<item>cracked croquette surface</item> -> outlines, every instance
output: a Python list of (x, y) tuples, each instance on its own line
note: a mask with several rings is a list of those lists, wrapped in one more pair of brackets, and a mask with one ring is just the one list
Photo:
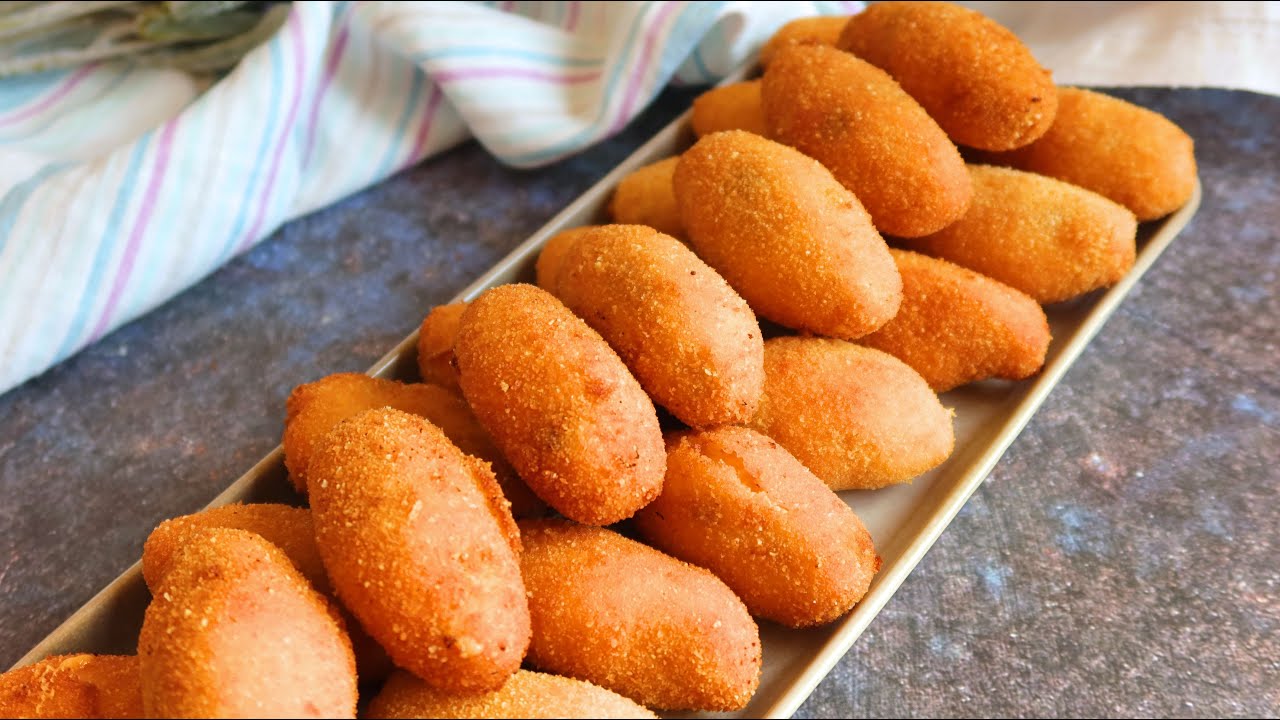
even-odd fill
[(0, 717), (49, 718), (102, 718), (106, 719), (142, 717), (143, 711), (139, 664), (137, 656), (72, 654), (47, 657), (39, 662), (0, 674)]
[(663, 493), (634, 519), (642, 536), (660, 550), (716, 573), (744, 602), (752, 614), (796, 628), (828, 623), (847, 612), (864, 596), (880, 563), (870, 536), (856, 514), (819, 479), (776, 442), (755, 431), (739, 427), (723, 427), (708, 431), (679, 433), (669, 438), (668, 467)]

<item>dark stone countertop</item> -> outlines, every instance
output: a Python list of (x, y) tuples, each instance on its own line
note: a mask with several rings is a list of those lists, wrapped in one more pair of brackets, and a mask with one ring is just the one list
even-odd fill
[[(800, 710), (799, 716), (1274, 716), (1280, 714), (1280, 353), (1280, 98), (1216, 90), (1130, 90), (1118, 94), (1165, 113), (1195, 136), (1205, 194), (1202, 208), (1071, 369), (998, 466), (852, 650)], [(42, 376), (0, 397), (0, 667), (7, 667), (137, 558), (148, 531), (164, 518), (197, 510), (278, 443), (285, 396), (294, 385), (337, 371), (362, 371), (416, 325), (429, 306), (449, 299), (687, 105), (691, 91), (671, 91), (621, 136), (551, 168), (529, 172), (504, 169), (472, 142), (293, 224), (173, 300)]]

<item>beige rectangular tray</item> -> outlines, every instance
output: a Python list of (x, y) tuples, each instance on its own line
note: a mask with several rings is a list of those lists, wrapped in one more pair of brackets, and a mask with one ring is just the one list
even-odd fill
[[(1047, 309), (1053, 338), (1043, 372), (1027, 382), (982, 382), (942, 395), (944, 405), (955, 408), (956, 451), (948, 461), (910, 484), (880, 490), (844, 492), (841, 496), (865, 521), (884, 563), (863, 601), (847, 616), (828, 626), (799, 632), (764, 623), (761, 628), (765, 664), (759, 690), (749, 705), (734, 717), (790, 717), (860, 635), (966, 502), (1097, 331), (1196, 211), (1200, 201), (1199, 185), (1189, 203), (1170, 217), (1141, 227), (1136, 266), (1119, 284), (1108, 290)], [(687, 113), (670, 124), (458, 296), (455, 300), (471, 300), (490, 287), (517, 281), (532, 282), (535, 258), (545, 241), (562, 229), (605, 221), (605, 206), (617, 182), (632, 170), (682, 151), (692, 142)], [(54, 654), (74, 652), (133, 653), (149, 595), (137, 563), (88, 602), (16, 664), (16, 668)], [(286, 478), (281, 448), (277, 448), (214, 500), (210, 507), (236, 502), (297, 501)], [(371, 367), (368, 373), (381, 377), (416, 380), (416, 331)]]

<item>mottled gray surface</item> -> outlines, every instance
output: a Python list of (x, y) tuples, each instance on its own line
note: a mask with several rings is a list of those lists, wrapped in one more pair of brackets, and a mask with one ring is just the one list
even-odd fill
[[(846, 658), (801, 709), (798, 716), (1280, 715), (1280, 510), (1274, 494), (1280, 475), (1280, 298), (1280, 99), (1236, 92), (1145, 90), (1119, 93), (1167, 114), (1195, 136), (1205, 193), (1202, 209), (1090, 346), (981, 488)], [(201, 507), (278, 442), (284, 398), (293, 385), (336, 371), (362, 370), (417, 324), (427, 307), (452, 296), (605, 172), (689, 101), (690, 93), (672, 92), (622, 136), (553, 168), (529, 173), (504, 169), (470, 144), (326, 210), (298, 221), (163, 307), (0, 400), (0, 668), (11, 663), (136, 558), (146, 534), (158, 520)]]

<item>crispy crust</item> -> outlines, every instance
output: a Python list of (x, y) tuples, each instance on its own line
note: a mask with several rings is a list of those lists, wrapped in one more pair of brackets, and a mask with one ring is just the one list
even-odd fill
[(310, 460), (320, 439), (342, 420), (369, 409), (389, 407), (420, 416), (437, 426), (460, 449), (489, 463), (511, 506), (512, 513), (519, 517), (536, 517), (545, 513), (546, 508), (519, 478), (477, 420), (461, 396), (436, 385), (402, 383), (355, 373), (338, 373), (295, 388), (287, 402), (288, 412), (284, 437), (285, 462), (295, 487), (305, 494)]
[(614, 222), (649, 226), (661, 232), (677, 237), (683, 236), (683, 229), (674, 194), (672, 177), (679, 157), (671, 157), (643, 167), (630, 173), (619, 182), (608, 207), (609, 214)]
[(460, 391), (457, 381), (457, 373), (453, 366), (453, 345), (460, 319), (466, 308), (466, 302), (460, 302), (435, 307), (430, 310), (420, 326), (417, 345), (419, 373), (423, 382), (438, 385), (456, 393)]
[(1026, 145), (1043, 135), (1054, 121), (1059, 99), (1049, 70), (1042, 67), (1027, 48), (1011, 31), (979, 13), (948, 2), (880, 2), (849, 19), (836, 45), (887, 71), (929, 113), (956, 143), (988, 150), (1006, 150)]
[(715, 87), (701, 94), (692, 103), (691, 125), (696, 136), (700, 137), (716, 132), (728, 130), (741, 130), (764, 136), (769, 135), (764, 118), (761, 97), (761, 81), (756, 79)]
[(971, 209), (962, 220), (931, 236), (907, 241), (911, 248), (956, 263), (1024, 292), (1040, 303), (1060, 302), (1117, 282), (1132, 268), (1136, 254), (1136, 219), (1126, 208), (1090, 191), (1052, 178), (1012, 169), (978, 165), (970, 165), (976, 194)]
[(786, 23), (767, 41), (760, 51), (759, 61), (761, 66), (767, 68), (776, 54), (781, 48), (792, 45), (822, 45), (834, 47), (850, 17), (846, 15), (826, 15), (800, 18)]
[(1053, 177), (1090, 190), (1126, 207), (1142, 222), (1165, 216), (1187, 203), (1194, 190), (1197, 174), (1193, 140), (1182, 129), (1159, 113), (1104, 94), (1079, 88), (1063, 87), (1058, 89), (1059, 107), (1056, 119), (1045, 135), (1032, 144), (1013, 152), (985, 155), (984, 160)]
[(733, 426), (708, 431), (682, 433), (669, 440), (668, 469), (662, 495), (636, 515), (636, 525), (646, 541), (678, 558), (711, 570), (743, 600), (752, 614), (795, 628), (827, 623), (846, 613), (864, 596), (880, 564), (870, 536), (856, 514), (819, 479), (776, 442), (753, 430)]
[(323, 440), (313, 462), (312, 506), (319, 549), (337, 596), (396, 662), (441, 690), (475, 692), (496, 689), (518, 668), (529, 639), (529, 618), (513, 542), (515, 532), (506, 506), (492, 502), (493, 483), (477, 476), (474, 465), (435, 427), (421, 418), (389, 408), (363, 412), (339, 424)]
[(653, 400), (693, 428), (746, 422), (755, 412), (763, 382), (763, 343), (758, 323), (748, 304), (715, 272), (679, 241), (648, 227), (636, 225), (606, 225), (584, 234), (565, 254), (557, 282), (557, 297), (608, 341)]
[(674, 180), (685, 226), (696, 252), (746, 300), (757, 314), (785, 326), (852, 340), (874, 330), (889, 320), (897, 311), (901, 298), (901, 282), (886, 246), (856, 197), (842, 186), (818, 162), (789, 147), (746, 132), (730, 131), (705, 136), (682, 155)]
[(556, 520), (522, 521), (521, 526), (526, 548), (520, 560), (529, 591), (534, 633), (528, 659), (535, 668), (593, 682), (655, 709), (735, 710), (744, 707), (758, 685), (761, 663), (758, 629), (740, 600), (714, 575), (608, 530)]
[(405, 671), (397, 671), (371, 702), (365, 716), (371, 719), (455, 718), (657, 718), (652, 712), (622, 696), (584, 681), (520, 669), (498, 690), (489, 693), (466, 695), (440, 693)]
[(795, 148), (822, 163), (836, 179), (857, 196), (880, 233), (912, 238), (934, 232), (962, 217), (973, 193), (961, 156), (946, 134), (921, 106), (882, 70), (849, 54), (824, 46), (792, 46), (782, 49), (764, 74), (762, 92), (763, 107), (770, 137)]
[(49, 718), (136, 718), (142, 716), (143, 711), (139, 664), (136, 656), (75, 654), (48, 657), (38, 662), (0, 675), (0, 717)]
[(908, 481), (943, 462), (955, 448), (951, 414), (915, 370), (887, 353), (838, 340), (808, 337), (778, 337), (765, 342), (765, 392), (758, 412), (750, 426), (777, 441), (834, 490), (873, 489)]
[(659, 494), (666, 463), (655, 406), (613, 350), (593, 330), (548, 293), (530, 285), (506, 285), (489, 290), (472, 303), (464, 317), (455, 348), (464, 393), (478, 418), (532, 490), (561, 514), (581, 522), (604, 525), (629, 517)]
[(329, 593), (330, 587), (314, 539), (314, 529), (311, 514), (307, 509), (280, 504), (232, 504), (166, 520), (155, 528), (145, 541), (142, 557), (143, 578), (154, 593), (162, 583), (179, 551), (189, 543), (194, 535), (207, 528), (222, 528), (244, 530), (258, 535), (279, 548), (310, 583), (321, 592)]
[(356, 672), (352, 646), (335, 608), (308, 584), (283, 552), (256, 534), (241, 530), (207, 528), (194, 535), (176, 558), (147, 611), (138, 643), (144, 707), (148, 717), (355, 717), (357, 696)]
[(904, 300), (898, 315), (881, 329), (858, 342), (889, 353), (916, 369), (935, 392), (943, 392), (963, 384), (994, 377), (1018, 380), (1032, 376), (1042, 368), (1051, 338), (1047, 317), (1035, 299), (1007, 285), (947, 261), (903, 250), (891, 249), (904, 283)]

